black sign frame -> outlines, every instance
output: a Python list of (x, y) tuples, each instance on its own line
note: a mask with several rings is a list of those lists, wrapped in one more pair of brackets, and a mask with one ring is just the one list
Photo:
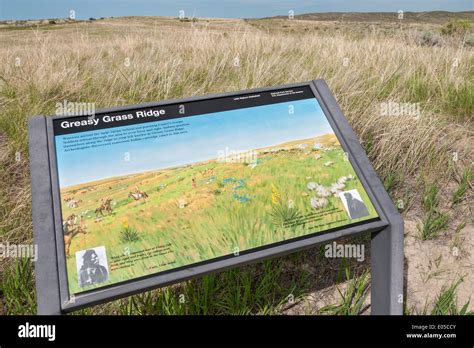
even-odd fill
[(34, 116), (29, 119), (29, 139), (34, 243), (38, 245), (39, 256), (35, 266), (38, 309), (38, 314), (61, 314), (190, 279), (207, 274), (290, 253), (308, 248), (340, 238), (363, 233), (371, 233), (372, 289), (372, 314), (402, 314), (403, 302), (403, 221), (355, 135), (324, 80), (315, 80), (310, 82), (181, 99), (97, 110), (96, 115), (115, 112), (230, 97), (236, 97), (241, 95), (308, 86), (315, 96), (356, 172), (380, 218), (376, 221), (370, 221), (286, 241), (240, 253), (232, 257), (220, 258), (178, 269), (162, 272), (70, 296), (68, 291), (60, 203), (59, 187), (55, 155), (53, 121), (72, 116)]

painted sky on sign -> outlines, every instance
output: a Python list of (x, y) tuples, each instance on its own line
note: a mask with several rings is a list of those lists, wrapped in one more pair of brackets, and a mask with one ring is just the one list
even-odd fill
[(162, 127), (178, 120), (185, 122), (187, 133), (95, 148), (63, 152), (63, 140), (75, 134), (55, 136), (60, 187), (65, 187), (107, 178), (173, 167), (218, 158), (224, 151), (246, 151), (296, 140), (306, 139), (333, 132), (316, 99), (312, 98), (301, 100), (227, 111), (163, 121), (159, 121), (92, 131), (76, 133), (81, 135), (97, 134), (102, 135), (110, 130), (120, 128), (127, 131), (139, 127), (146, 126), (150, 127), (158, 122)]

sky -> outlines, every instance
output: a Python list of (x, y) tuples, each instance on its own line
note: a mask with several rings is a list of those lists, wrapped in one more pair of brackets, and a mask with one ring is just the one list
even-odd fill
[(395, 12), (399, 10), (408, 11), (432, 11), (436, 10), (457, 11), (472, 11), (474, 7), (474, 0), (399, 0), (395, 1), (383, 0), (172, 0), (49, 0), (0, 0), (0, 20), (19, 19), (64, 18), (69, 16), (70, 10), (74, 10), (76, 19), (83, 19), (116, 16), (179, 16), (179, 11), (183, 10), (185, 16), (229, 18), (256, 18), (280, 15), (287, 15), (291, 9), (296, 14), (316, 12)]
[[(281, 144), (289, 141), (306, 139), (333, 132), (316, 99), (312, 98), (302, 100), (227, 111), (203, 115), (179, 118), (188, 124), (188, 133), (184, 134), (101, 147), (100, 151), (93, 148), (68, 152), (63, 151), (63, 139), (71, 135), (55, 136), (59, 179), (60, 188), (107, 178), (160, 169), (218, 158), (227, 148), (231, 151), (246, 151), (268, 146)], [(119, 127), (127, 129), (155, 124), (155, 122)], [(109, 131), (105, 129), (78, 133), (82, 136), (92, 132), (99, 134)], [(178, 119), (163, 121), (158, 121), (162, 126)], [(125, 153), (129, 154), (130, 161), (125, 161)], [(291, 104), (293, 113), (288, 113)]]

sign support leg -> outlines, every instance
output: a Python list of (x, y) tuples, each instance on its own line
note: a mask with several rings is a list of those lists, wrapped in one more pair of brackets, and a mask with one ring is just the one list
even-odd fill
[(53, 215), (51, 213), (53, 205), (47, 141), (46, 120), (45, 116), (33, 116), (29, 120), (30, 174), (31, 181), (33, 228), (34, 240), (37, 246), (37, 252), (35, 265), (36, 285), (37, 313), (41, 315), (50, 315), (61, 314), (61, 310), (57, 262), (55, 235)]
[(396, 218), (397, 221), (383, 230), (372, 234), (371, 247), (371, 315), (403, 315), (403, 309), (403, 222)]

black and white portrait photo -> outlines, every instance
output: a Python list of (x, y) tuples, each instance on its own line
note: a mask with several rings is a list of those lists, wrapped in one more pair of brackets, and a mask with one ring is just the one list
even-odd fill
[(76, 252), (76, 263), (78, 278), (79, 287), (83, 287), (101, 283), (107, 281), (109, 277), (107, 259), (104, 245), (99, 247), (93, 248)]
[(355, 219), (367, 216), (369, 215), (368, 209), (361, 198), (359, 192), (355, 189), (352, 190), (346, 191), (339, 193), (339, 196), (345, 208), (347, 213), (351, 219)]

